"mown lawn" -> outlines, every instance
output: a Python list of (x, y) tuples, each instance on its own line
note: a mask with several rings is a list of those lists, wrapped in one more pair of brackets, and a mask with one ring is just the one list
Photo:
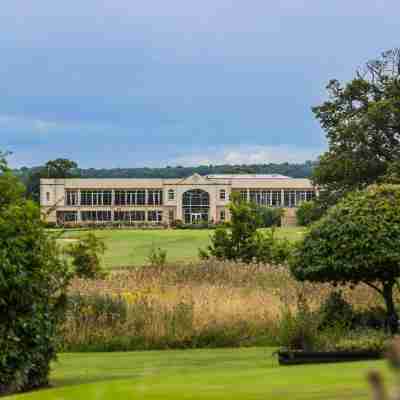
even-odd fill
[[(121, 266), (140, 265), (146, 263), (150, 250), (152, 246), (159, 247), (168, 251), (168, 262), (183, 261), (195, 261), (198, 257), (198, 249), (207, 247), (212, 230), (99, 230), (94, 232), (106, 241), (107, 249), (104, 260), (107, 267), (112, 268)], [(297, 240), (303, 235), (304, 229), (296, 227), (291, 228), (281, 228), (276, 230), (279, 237), (285, 237), (291, 240)], [(64, 239), (73, 239), (82, 235), (87, 231), (75, 230), (70, 230), (65, 232)]]
[(370, 398), (365, 377), (367, 371), (374, 368), (388, 373), (384, 361), (304, 366), (280, 367), (272, 354), (273, 349), (257, 348), (248, 349), (228, 349), (109, 353), (62, 354), (52, 373), (53, 388), (21, 395), (6, 397), (7, 400), (73, 400), (77, 399), (94, 400), (142, 399), (147, 400), (163, 399), (168, 400), (193, 399), (244, 400), (273, 400), (322, 399), (353, 400)]

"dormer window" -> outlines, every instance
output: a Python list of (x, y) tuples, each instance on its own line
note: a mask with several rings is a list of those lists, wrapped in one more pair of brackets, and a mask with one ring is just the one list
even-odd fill
[(169, 189), (171, 190), (168, 190), (168, 200), (170, 200), (170, 201), (175, 199), (175, 191), (173, 189)]
[(226, 200), (226, 193), (225, 189), (221, 189), (219, 193), (220, 194), (219, 198), (221, 199), (219, 200)]

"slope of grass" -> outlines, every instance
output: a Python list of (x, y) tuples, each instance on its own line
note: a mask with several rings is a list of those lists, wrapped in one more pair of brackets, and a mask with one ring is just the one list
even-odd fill
[(372, 368), (387, 371), (383, 361), (304, 366), (280, 367), (272, 355), (273, 349), (254, 348), (250, 349), (198, 350), (151, 352), (68, 354), (62, 354), (53, 372), (52, 381), (54, 388), (5, 398), (9, 400), (67, 400), (72, 399), (98, 400), (139, 399), (148, 400), (163, 399), (169, 400), (187, 399), (252, 400), (263, 399), (280, 400), (315, 399), (349, 399), (353, 400), (369, 398), (367, 385), (365, 379), (366, 372)]
[[(103, 238), (107, 246), (107, 250), (104, 258), (105, 263), (108, 268), (133, 265), (141, 265), (145, 263), (152, 246), (159, 247), (168, 251), (168, 262), (184, 261), (195, 261), (198, 257), (198, 249), (207, 247), (212, 230), (99, 230), (94, 232), (99, 236)], [(305, 229), (293, 227), (295, 228), (281, 228), (277, 230), (278, 237), (285, 237), (291, 240), (295, 240), (300, 239)], [(63, 237), (67, 239), (77, 238), (87, 231), (76, 230), (66, 231)]]

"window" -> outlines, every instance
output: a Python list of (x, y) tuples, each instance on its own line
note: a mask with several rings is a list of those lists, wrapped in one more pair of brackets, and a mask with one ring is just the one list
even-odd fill
[(76, 222), (78, 218), (78, 214), (77, 211), (57, 211), (56, 217), (57, 219), (57, 223), (59, 224), (63, 224), (67, 222)]
[(292, 208), (296, 207), (296, 191), (290, 190), (292, 191), (286, 191), (285, 189), (284, 196), (284, 206), (288, 208)]
[(98, 210), (96, 211), (82, 211), (81, 214), (81, 218), (83, 222), (100, 222), (111, 221), (111, 211), (107, 210)]
[(78, 192), (76, 191), (72, 191), (68, 190), (66, 193), (66, 205), (69, 206), (74, 206), (78, 205)]
[(50, 192), (47, 192), (46, 195), (46, 199), (48, 203), (50, 200)]
[(306, 190), (308, 191), (297, 191), (296, 194), (296, 205), (300, 205), (303, 202), (312, 200), (315, 196), (315, 192), (311, 190)]
[(220, 194), (219, 198), (220, 196), (220, 200), (226, 200), (226, 193), (225, 189), (221, 189), (219, 193)]
[(169, 189), (168, 192), (168, 200), (170, 200), (170, 201), (175, 199), (175, 191), (173, 189)]
[(162, 203), (162, 190), (156, 189), (151, 189), (149, 190), (148, 191), (148, 200), (147, 204), (150, 205), (161, 205)]
[(272, 198), (271, 196), (272, 207), (280, 207), (281, 205), (281, 191), (272, 191)]
[(240, 197), (241, 201), (247, 202), (248, 199), (247, 198), (248, 191), (245, 189), (241, 190), (240, 191)]
[(114, 221), (123, 221), (130, 222), (145, 221), (145, 211), (141, 211), (139, 210), (137, 211), (115, 211), (114, 214)]
[(270, 206), (271, 204), (271, 191), (261, 190), (251, 190), (250, 193), (250, 201), (257, 204), (257, 205), (264, 206)]
[(162, 220), (162, 211), (154, 210), (150, 210), (152, 211), (148, 211), (148, 221), (153, 222), (161, 222)]
[(223, 222), (225, 221), (225, 216), (226, 218), (225, 211), (226, 210), (221, 210), (220, 213), (220, 221)]
[(184, 222), (188, 224), (194, 224), (202, 221), (206, 223), (209, 219), (209, 208), (210, 202), (209, 195), (206, 191), (198, 189), (194, 189), (188, 191), (183, 194), (182, 199), (182, 210), (184, 218)]
[(108, 190), (106, 191), (102, 191), (94, 190), (96, 191), (88, 190), (83, 190), (85, 191), (81, 191), (81, 205), (93, 206), (94, 205), (111, 205), (112, 203), (112, 191)]

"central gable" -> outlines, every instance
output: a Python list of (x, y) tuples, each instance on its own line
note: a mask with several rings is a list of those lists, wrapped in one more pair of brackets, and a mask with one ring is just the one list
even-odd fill
[(185, 178), (178, 182), (178, 185), (201, 185), (210, 184), (210, 182), (206, 177), (202, 176), (197, 173), (196, 173), (191, 176), (186, 178)]

